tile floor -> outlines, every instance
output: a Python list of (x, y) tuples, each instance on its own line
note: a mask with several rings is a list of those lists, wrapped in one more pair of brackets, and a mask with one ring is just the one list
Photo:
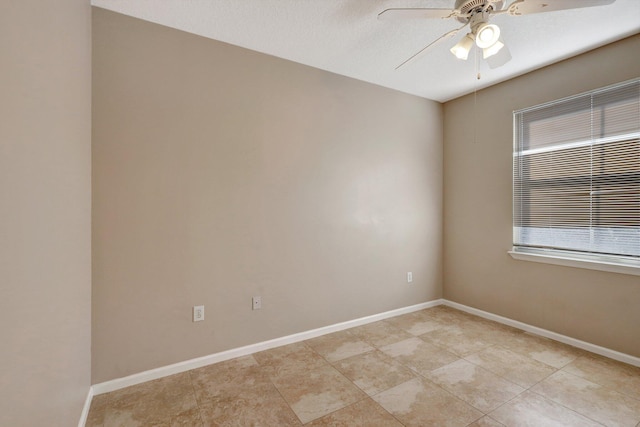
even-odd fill
[(342, 426), (346, 427), (457, 426), (482, 427), (507, 426), (619, 426), (640, 427), (640, 369), (443, 306), (420, 311), (223, 362), (94, 397), (86, 426)]

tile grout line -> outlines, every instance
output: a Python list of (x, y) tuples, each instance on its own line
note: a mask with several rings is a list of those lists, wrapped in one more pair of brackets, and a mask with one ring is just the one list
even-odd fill
[[(489, 417), (493, 412), (524, 394), (525, 392), (530, 391), (541, 397), (546, 399), (546, 397), (538, 394), (531, 390), (531, 388), (548, 378), (582, 356), (578, 356), (574, 359), (568, 362), (560, 368), (555, 367), (542, 362), (547, 366), (551, 367), (554, 371), (532, 385), (528, 387), (524, 387), (499, 374), (472, 362), (466, 359), (468, 356), (482, 352), (490, 348), (501, 347), (520, 356), (536, 361), (536, 359), (515, 352), (508, 347), (501, 346), (499, 343), (494, 343), (478, 351), (466, 356), (463, 356), (452, 352), (459, 360), (464, 360), (472, 364), (478, 368), (486, 371), (510, 383), (522, 388), (522, 390), (514, 396), (490, 411), (486, 412), (474, 406), (470, 403), (460, 398), (445, 388), (435, 383), (424, 375), (412, 369), (416, 374), (433, 385), (450, 394), (454, 397), (464, 402), (484, 414), (483, 416)], [(597, 423), (602, 425), (602, 424), (573, 409), (567, 407), (552, 399), (551, 401), (571, 411)], [(424, 341), (450, 353), (451, 353), (450, 349), (439, 345), (425, 341), (421, 336), (426, 334), (417, 335), (411, 334), (414, 336)], [(469, 313), (474, 317), (482, 318), (482, 317)], [(401, 327), (397, 327), (410, 333), (412, 333)], [(520, 333), (525, 333), (527, 332), (519, 329)], [(436, 368), (430, 372), (440, 369), (441, 368)], [(469, 424), (472, 424), (478, 420), (475, 420)], [(406, 367), (411, 368), (403, 364)]]
[(194, 397), (194, 399), (198, 408), (198, 416), (202, 425), (204, 425), (204, 421), (202, 417), (202, 407), (197, 395), (193, 381), (193, 377), (192, 373), (194, 369), (187, 371), (189, 378)]
[[(277, 386), (269, 375), (269, 380), (287, 405), (290, 409), (296, 416), (300, 422), (302, 426), (309, 425), (315, 421), (360, 402), (364, 400), (370, 396), (343, 374), (338, 369), (334, 367), (332, 363), (327, 360), (323, 355), (318, 352), (305, 341), (309, 340), (305, 340), (300, 342), (307, 348), (312, 351), (324, 360), (327, 364), (329, 366), (333, 368), (349, 382), (357, 388), (365, 393), (365, 397), (354, 402), (348, 404), (342, 407), (338, 408), (331, 412), (323, 415), (317, 418), (311, 420), (306, 423), (304, 423), (297, 413), (293, 409), (290, 404), (287, 400), (282, 394), (280, 390)], [(256, 361), (260, 366), (262, 364), (256, 360)], [(348, 329), (343, 330), (347, 331)]]
[[(390, 389), (398, 386), (405, 383), (413, 380), (417, 378), (421, 378), (427, 381), (436, 387), (439, 388), (450, 395), (464, 403), (466, 403), (461, 399), (444, 389), (438, 385), (433, 383), (421, 374), (405, 364), (388, 355), (379, 349), (381, 348), (372, 343), (362, 339), (354, 334), (352, 334), (355, 338), (361, 341), (365, 342), (373, 348), (373, 349), (350, 357), (353, 357), (354, 357), (374, 351), (379, 351), (383, 354), (387, 356), (398, 363), (402, 366), (410, 370), (416, 376), (413, 378), (395, 385), (387, 389), (379, 391), (373, 395), (369, 395), (356, 384), (348, 378), (346, 379), (349, 381), (355, 386), (359, 389), (363, 391), (368, 396), (359, 401), (352, 404), (354, 404), (366, 399), (367, 398), (372, 400), (375, 404), (379, 406), (387, 413), (397, 420), (401, 425), (405, 426), (405, 424), (391, 413), (374, 400), (373, 397)], [(405, 329), (396, 326), (386, 322), (387, 323), (396, 328), (406, 332), (410, 334), (412, 338), (416, 338), (423, 340), (418, 336), (413, 334)], [(333, 363), (328, 361), (323, 355), (318, 352), (312, 347), (308, 345), (313, 351), (321, 357), (328, 363), (332, 366), (334, 366)], [(333, 362), (336, 363), (342, 360), (346, 360), (351, 358), (349, 357)], [(352, 328), (346, 329), (343, 331), (347, 332), (356, 327)], [(333, 413), (345, 408), (341, 408), (331, 413)], [(383, 319), (382, 322), (386, 321), (386, 319)], [(476, 409), (478, 409), (470, 405), (468, 405)], [(351, 406), (350, 404), (345, 407)], [(338, 371), (343, 375), (342, 372)], [(484, 414), (481, 410), (480, 412)], [(303, 341), (305, 344), (307, 343)], [(336, 370), (338, 369), (334, 367)], [(323, 417), (317, 418), (319, 419)], [(477, 418), (479, 419), (483, 417)], [(478, 420), (474, 420), (474, 422)]]
[[(534, 394), (535, 394), (543, 399), (550, 401), (558, 405), (587, 419), (601, 425), (605, 427), (607, 427), (606, 425), (598, 421), (593, 419), (585, 414), (569, 407), (560, 402), (559, 402), (554, 399), (547, 396), (545, 396), (533, 390), (527, 390)], [(536, 385), (539, 384), (538, 382)]]
[[(506, 347), (500, 346), (499, 344), (493, 345), (482, 350), (464, 357), (462, 359), (479, 367), (505, 380), (522, 388), (526, 391), (537, 384), (541, 382), (545, 379), (557, 372), (561, 368), (556, 368), (543, 362), (538, 361), (528, 356), (525, 356), (514, 351)], [(515, 354), (537, 362), (541, 363), (554, 370), (554, 371), (532, 385), (528, 387), (519, 384), (497, 372), (495, 372), (488, 368), (482, 366), (467, 359), (466, 357), (483, 352), (484, 351), (489, 348), (493, 348), (494, 347), (501, 347)]]
[[(613, 388), (608, 385), (602, 383), (594, 378), (590, 377), (585, 377), (580, 375), (574, 374), (565, 370), (566, 366), (567, 367), (579, 359), (584, 357), (584, 355), (580, 355), (575, 359), (565, 365), (561, 368), (557, 369), (574, 376), (594, 383), (606, 389), (615, 391), (625, 396), (640, 402), (640, 399), (634, 396), (632, 396), (623, 391), (618, 390)], [(624, 362), (615, 361), (619, 363), (626, 364)], [(600, 357), (605, 357), (604, 355)], [(633, 365), (629, 365), (633, 367)], [(610, 359), (613, 360), (615, 359)]]
[[(326, 361), (337, 370), (351, 382), (354, 386), (363, 391), (366, 395), (366, 397), (362, 399), (357, 402), (352, 403), (351, 405), (347, 405), (347, 407), (368, 399), (370, 400), (393, 418), (401, 425), (404, 427), (406, 427), (404, 423), (400, 420), (393, 414), (391, 413), (385, 408), (373, 399), (372, 397), (389, 389), (379, 391), (380, 392), (373, 394), (375, 395), (370, 395), (353, 381), (347, 377), (335, 367), (333, 363)], [(381, 351), (379, 347), (374, 344), (374, 343), (353, 334), (355, 338), (364, 342), (373, 348), (365, 352), (336, 361), (335, 363), (346, 360), (350, 358), (359, 356), (377, 351), (388, 357), (392, 360), (396, 360), (388, 355)], [(413, 371), (409, 368), (397, 361), (395, 361), (402, 366)], [(391, 387), (388, 389), (395, 387), (405, 382), (398, 384)], [(344, 330), (347, 331), (356, 328), (355, 327)], [(324, 357), (317, 352), (315, 352), (319, 355), (324, 358)], [(380, 320), (380, 322), (385, 322), (385, 320)], [(333, 412), (331, 413), (337, 412), (337, 410)], [(312, 348), (313, 352), (315, 350)]]
[[(273, 387), (274, 387), (278, 394), (286, 404), (289, 409), (296, 417), (300, 422), (301, 425), (303, 426), (310, 423), (303, 423), (303, 422), (298, 415), (294, 410), (291, 405), (287, 400), (282, 394), (282, 393), (275, 383), (270, 375), (268, 375), (269, 381)], [(256, 362), (261, 366), (259, 367), (263, 368), (262, 364), (256, 360)]]
[[(332, 367), (342, 375), (343, 377), (357, 388), (363, 392), (366, 396), (361, 399), (335, 411), (331, 412), (331, 414), (350, 406), (354, 405), (367, 399), (370, 399), (375, 404), (381, 407), (384, 411), (388, 413), (395, 419), (397, 419), (384, 408), (372, 399), (372, 397), (367, 393), (353, 381), (347, 377), (338, 369), (333, 364), (351, 358), (347, 357), (343, 359), (337, 360), (333, 363), (328, 360), (321, 354), (309, 345), (308, 346), (313, 351), (321, 357)], [(362, 353), (350, 357), (355, 357), (378, 350), (375, 346), (370, 343), (366, 343), (372, 347), (372, 349)], [(354, 337), (361, 341), (363, 341), (358, 337), (351, 333)], [(347, 332), (356, 327), (343, 330)], [(327, 414), (322, 417), (317, 418), (319, 419), (330, 414)], [(403, 426), (405, 425), (398, 420)]]

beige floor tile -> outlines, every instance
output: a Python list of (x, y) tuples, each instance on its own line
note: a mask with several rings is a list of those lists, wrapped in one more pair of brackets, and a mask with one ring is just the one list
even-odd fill
[(413, 313), (410, 313), (385, 320), (394, 326), (404, 330), (408, 332), (414, 336), (418, 336), (423, 334), (429, 332), (442, 328), (444, 324), (426, 316), (420, 312)]
[(204, 425), (201, 418), (199, 408), (193, 408), (193, 409), (183, 412), (174, 416), (169, 419), (168, 425), (172, 427), (203, 427)]
[(130, 427), (203, 427), (203, 424), (200, 419), (200, 413), (198, 408), (196, 408), (160, 421), (144, 422), (130, 418), (128, 418), (131, 414), (121, 414), (123, 417), (110, 418), (108, 424), (104, 424), (105, 426)]
[(108, 403), (104, 415), (104, 427), (117, 426), (159, 425), (164, 424), (170, 425), (172, 419), (197, 408), (197, 404), (190, 378), (188, 373), (181, 373), (119, 390), (110, 394)]
[(485, 416), (469, 425), (468, 427), (506, 427), (505, 425), (488, 416)]
[(385, 321), (380, 321), (350, 329), (349, 331), (362, 340), (378, 348), (390, 344), (410, 338), (414, 335)]
[(302, 424), (274, 386), (270, 383), (260, 385), (252, 389), (248, 389), (235, 396), (218, 400), (212, 404), (201, 405), (201, 416), (204, 426), (301, 426)]
[(365, 398), (367, 395), (358, 388), (338, 371), (330, 366), (323, 366), (306, 372), (277, 377), (272, 380), (279, 391), (301, 421), (305, 423), (328, 414)]
[(419, 377), (373, 396), (373, 399), (402, 423), (408, 427), (418, 426), (423, 427), (433, 426), (444, 427), (463, 427), (483, 416), (481, 412), (447, 392), (422, 378)]
[(269, 377), (267, 371), (262, 368), (251, 355), (242, 357), (204, 367), (190, 371), (193, 387), (199, 405), (214, 403), (219, 400), (233, 397), (245, 391), (261, 385), (269, 383)]
[(467, 317), (461, 317), (457, 319), (447, 322), (447, 325), (452, 326), (457, 326), (469, 332), (477, 335), (494, 344), (500, 344), (501, 340), (507, 339), (513, 335), (518, 335), (523, 333), (523, 331), (500, 323), (465, 313)]
[(584, 351), (568, 345), (546, 338), (527, 333), (513, 336), (504, 340), (501, 345), (512, 351), (537, 360), (555, 368), (560, 369), (571, 362), (584, 353)]
[(340, 360), (360, 354), (373, 350), (374, 348), (348, 331), (341, 331), (335, 333), (329, 334), (305, 341), (308, 345), (330, 362), (334, 362)]
[(370, 396), (409, 380), (415, 377), (413, 371), (381, 352), (378, 350), (349, 358), (335, 363), (334, 366), (361, 389), (366, 392)]
[(97, 395), (92, 398), (91, 404), (88, 416), (84, 427), (101, 427), (104, 423), (105, 412), (108, 406), (109, 394), (100, 394), (102, 395)]
[(482, 351), (465, 357), (466, 360), (482, 367), (492, 372), (497, 375), (525, 388), (529, 388), (550, 375), (557, 370), (543, 363), (499, 346), (493, 346)]
[(443, 328), (429, 332), (420, 336), (423, 340), (445, 349), (461, 357), (463, 357), (478, 352), (495, 344), (494, 342), (485, 340), (475, 332), (458, 325), (450, 325)]
[(416, 315), (420, 316), (426, 319), (434, 320), (444, 325), (454, 325), (452, 324), (461, 325), (469, 323), (467, 322), (472, 322), (479, 318), (468, 313), (443, 305), (438, 306), (418, 311)]
[(473, 315), (445, 306), (440, 306), (418, 312), (427, 318), (433, 319), (447, 326), (456, 326), (461, 328), (492, 344), (500, 344), (503, 340), (515, 335), (523, 334), (523, 331), (503, 324)]
[(470, 332), (476, 334), (484, 340), (493, 344), (500, 345), (504, 342), (509, 342), (514, 338), (521, 337), (524, 333), (524, 331), (486, 319), (478, 318), (474, 322), (464, 325), (465, 329)]
[(327, 361), (303, 342), (291, 344), (253, 354), (254, 358), (271, 377), (276, 376), (289, 374), (316, 368), (321, 366), (328, 365)]
[(397, 361), (418, 373), (424, 375), (433, 370), (450, 363), (459, 359), (457, 356), (432, 344), (425, 342), (419, 338), (415, 337), (379, 348), (380, 350)]
[(508, 426), (535, 427), (601, 427), (601, 424), (587, 418), (572, 410), (532, 392), (528, 391), (513, 399), (491, 413), (490, 416)]
[(143, 427), (151, 424), (155, 426), (166, 424), (161, 422), (163, 420), (156, 419), (151, 421), (135, 416), (130, 410), (114, 409), (110, 409), (105, 415), (104, 423), (103, 426), (108, 427)]
[(563, 371), (579, 376), (596, 383), (615, 390), (634, 398), (640, 400), (640, 368), (597, 355), (593, 354), (585, 354), (564, 367)]
[(640, 401), (629, 397), (614, 390), (602, 386), (577, 376), (562, 371), (558, 371), (532, 388), (531, 390), (583, 415), (606, 425), (624, 426), (635, 427), (640, 420)]
[(371, 399), (365, 399), (347, 407), (325, 416), (305, 425), (309, 427), (390, 427), (403, 427), (403, 425), (399, 422), (379, 405)]
[(524, 391), (522, 387), (505, 380), (490, 372), (465, 360), (459, 360), (431, 372), (426, 377), (466, 402), (486, 413), (496, 408)]

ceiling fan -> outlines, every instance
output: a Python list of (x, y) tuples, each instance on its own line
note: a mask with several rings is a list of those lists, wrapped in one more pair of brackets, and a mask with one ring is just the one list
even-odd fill
[(505, 14), (516, 16), (538, 13), (605, 5), (612, 4), (615, 0), (515, 0), (505, 7), (505, 0), (455, 0), (454, 9), (434, 8), (392, 8), (384, 10), (377, 16), (381, 20), (395, 21), (409, 19), (455, 19), (464, 24), (460, 27), (444, 34), (396, 67), (398, 69), (420, 58), (437, 44), (456, 35), (459, 31), (469, 25), (470, 30), (450, 51), (459, 59), (466, 60), (474, 44), (482, 50), (483, 57), (492, 69), (503, 65), (511, 59), (510, 53), (500, 36), (500, 29), (497, 25), (488, 23), (492, 15)]

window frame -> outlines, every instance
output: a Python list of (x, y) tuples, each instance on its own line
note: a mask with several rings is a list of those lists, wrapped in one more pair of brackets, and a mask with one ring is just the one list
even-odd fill
[[(640, 77), (601, 88), (592, 90), (576, 95), (559, 99), (538, 105), (513, 111), (513, 152), (514, 160), (512, 164), (512, 199), (513, 203), (512, 210), (512, 249), (508, 252), (512, 259), (596, 270), (635, 275), (640, 275), (640, 257), (617, 254), (607, 254), (576, 250), (567, 250), (558, 248), (540, 247), (521, 245), (517, 245), (516, 216), (516, 166), (515, 155), (522, 153), (520, 120), (517, 115), (530, 110), (539, 109), (583, 96), (590, 95), (617, 88), (627, 84), (640, 83)], [(565, 186), (568, 181), (578, 183), (593, 179), (593, 175), (585, 176), (580, 175), (573, 177), (544, 178), (538, 182), (534, 182), (534, 186), (540, 186), (548, 188), (545, 184)], [(521, 218), (524, 210), (521, 206), (519, 213)], [(611, 142), (624, 140), (621, 138), (616, 138)], [(630, 174), (635, 178), (640, 172)], [(529, 132), (527, 127), (523, 132)], [(550, 113), (548, 117), (555, 117)], [(532, 221), (528, 217), (527, 221)], [(550, 151), (554, 151), (551, 147)]]

